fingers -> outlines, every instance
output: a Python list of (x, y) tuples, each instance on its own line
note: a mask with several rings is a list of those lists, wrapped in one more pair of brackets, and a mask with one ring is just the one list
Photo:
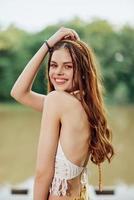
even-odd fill
[(76, 40), (80, 40), (80, 38), (76, 32), (75, 30), (67, 28), (61, 27), (61, 31), (62, 31), (64, 35), (63, 39), (69, 39)]
[(76, 40), (80, 40), (80, 38), (76, 31), (72, 29), (71, 30), (73, 33)]
[(68, 39), (76, 41), (76, 40), (80, 40), (79, 36), (78, 35), (75, 30), (63, 27), (62, 27), (55, 33), (53, 33), (55, 34), (51, 36), (48, 40), (51, 47), (53, 47), (57, 42), (61, 40)]
[(63, 37), (66, 39), (70, 39), (75, 40), (75, 38), (74, 34), (70, 31), (71, 32), (67, 32), (69, 33)]

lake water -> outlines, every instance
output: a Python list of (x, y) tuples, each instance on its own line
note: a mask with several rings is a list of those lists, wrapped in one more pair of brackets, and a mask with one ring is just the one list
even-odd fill
[[(25, 180), (29, 177), (34, 176), (34, 172), (36, 159), (36, 151), (37, 147), (40, 128), (41, 113), (35, 111), (31, 109), (16, 103), (15, 105), (5, 104), (0, 104), (0, 184), (5, 183), (11, 183), (9, 184), (19, 183)], [(109, 121), (113, 131), (113, 144), (115, 148), (116, 154), (112, 161), (110, 165), (106, 160), (106, 163), (102, 164), (102, 177), (103, 185), (108, 186), (123, 183), (130, 185), (134, 185), (134, 155), (133, 157), (134, 149), (134, 106), (122, 106), (118, 107), (114, 106), (107, 106)], [(95, 186), (98, 186), (98, 170), (97, 166), (89, 162), (89, 183)]]

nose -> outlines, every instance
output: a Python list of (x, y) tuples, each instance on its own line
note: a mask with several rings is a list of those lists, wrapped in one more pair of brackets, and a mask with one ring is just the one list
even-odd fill
[(57, 67), (56, 72), (56, 74), (63, 74), (63, 72), (62, 67), (58, 66), (60, 67)]

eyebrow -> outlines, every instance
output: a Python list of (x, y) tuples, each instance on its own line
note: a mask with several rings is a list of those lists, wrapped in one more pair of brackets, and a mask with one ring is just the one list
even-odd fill
[[(70, 61), (65, 61), (67, 62), (63, 62), (63, 64), (70, 64), (68, 63), (74, 64)], [(55, 61), (51, 61), (53, 63), (57, 63)]]

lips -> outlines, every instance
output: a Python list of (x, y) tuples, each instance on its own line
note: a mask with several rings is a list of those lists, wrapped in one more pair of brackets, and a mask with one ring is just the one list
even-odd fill
[(67, 82), (68, 79), (62, 78), (54, 78), (55, 82), (58, 84), (62, 84), (66, 82)]

